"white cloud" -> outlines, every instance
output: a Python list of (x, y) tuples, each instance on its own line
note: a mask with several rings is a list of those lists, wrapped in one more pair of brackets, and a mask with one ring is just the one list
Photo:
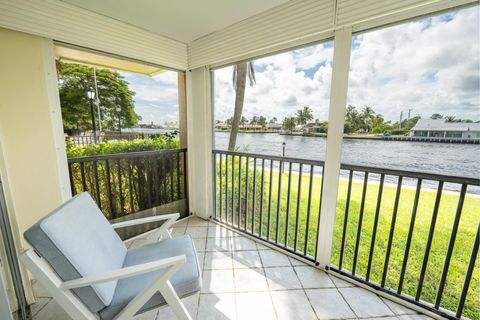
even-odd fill
[(464, 10), (450, 16), (436, 17), (367, 33), (357, 37), (357, 46), (352, 52), (348, 102), (353, 105), (360, 106), (369, 105), (389, 119), (397, 119), (401, 110), (413, 108), (413, 113), (426, 117), (435, 112), (480, 120), (479, 113), (480, 98), (479, 87), (479, 12), (477, 7)]
[(178, 97), (177, 72), (167, 71), (152, 77), (122, 73), (122, 74), (130, 84), (130, 88), (135, 92), (135, 110), (142, 118), (141, 123), (149, 123), (162, 124), (166, 122), (178, 121), (179, 117), (178, 110)]
[[(323, 118), (327, 115), (333, 51), (329, 43), (268, 57), (254, 61), (256, 72), (256, 85), (246, 87), (245, 100), (243, 113), (247, 118), (256, 115), (263, 115), (268, 118), (277, 117), (279, 120), (285, 116), (293, 115), (300, 106), (310, 106), (314, 111), (315, 118)], [(232, 85), (232, 66), (215, 71), (215, 119), (225, 119), (232, 116), (235, 98), (235, 94)]]
[[(400, 111), (412, 108), (414, 113), (426, 117), (436, 112), (480, 121), (480, 50), (479, 7), (474, 7), (449, 14), (407, 23), (354, 36), (349, 85), (348, 103), (360, 107), (370, 105), (389, 120), (398, 120)], [(313, 110), (316, 118), (327, 119), (329, 100), (333, 53), (332, 42), (263, 58), (255, 61), (257, 84), (246, 89), (244, 116), (261, 115), (280, 118), (294, 114), (298, 108), (308, 104)], [(234, 101), (235, 96), (232, 86), (232, 67), (215, 71), (215, 119), (225, 119), (233, 115)]]

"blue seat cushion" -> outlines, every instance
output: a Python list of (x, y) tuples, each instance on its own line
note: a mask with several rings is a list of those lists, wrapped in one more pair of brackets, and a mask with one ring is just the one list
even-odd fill
[[(122, 268), (127, 253), (127, 249), (118, 235), (88, 193), (84, 192), (72, 198), (43, 218), (25, 232), (24, 236), (40, 256), (44, 258), (62, 280), (66, 281), (105, 273)], [(117, 280), (97, 284), (72, 290), (91, 312), (97, 312), (111, 304), (114, 294)]]
[[(181, 297), (187, 296), (199, 291), (201, 287), (201, 274), (195, 248), (192, 240), (189, 235), (185, 235), (142, 246), (138, 248), (128, 250), (123, 267), (127, 267), (180, 255), (186, 255), (186, 263), (174, 274), (170, 280), (177, 294)], [(118, 281), (114, 295), (111, 304), (99, 312), (101, 319), (108, 320), (112, 319), (135, 297), (155, 280), (164, 270), (160, 270), (124, 279)], [(165, 300), (158, 291), (138, 312), (141, 313), (166, 304)]]

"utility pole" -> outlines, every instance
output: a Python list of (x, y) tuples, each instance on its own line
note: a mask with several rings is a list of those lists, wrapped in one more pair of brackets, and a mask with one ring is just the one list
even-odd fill
[(400, 114), (399, 128), (399, 132), (401, 129), (402, 122), (403, 116), (403, 111), (401, 111)]

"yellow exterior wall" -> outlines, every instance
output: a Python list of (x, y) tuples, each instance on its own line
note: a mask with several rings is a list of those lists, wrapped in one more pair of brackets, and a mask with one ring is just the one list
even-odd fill
[(0, 176), (4, 185), (5, 196), (18, 251), (25, 249), (28, 245), (22, 237), (23, 232), (70, 196), (68, 185), (68, 175), (56, 78), (52, 41), (44, 38), (0, 28)]

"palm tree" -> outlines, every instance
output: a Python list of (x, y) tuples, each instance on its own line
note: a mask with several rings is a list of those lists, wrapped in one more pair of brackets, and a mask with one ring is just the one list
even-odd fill
[(266, 117), (262, 116), (260, 116), (258, 120), (258, 124), (262, 126), (262, 128), (265, 128), (267, 121)]
[(302, 108), (304, 109), (297, 110), (296, 115), (298, 124), (304, 125), (309, 121), (313, 119), (313, 116), (312, 109), (306, 106)]
[(232, 123), (232, 127), (230, 135), (228, 151), (235, 151), (236, 142), (243, 110), (246, 82), (247, 74), (249, 79), (250, 85), (255, 84), (256, 80), (255, 79), (254, 70), (252, 62), (242, 62), (235, 65), (233, 75), (233, 83), (236, 95), (235, 100), (235, 104), (234, 115)]
[(240, 125), (244, 126), (244, 125), (248, 123), (248, 119), (246, 117), (242, 116), (241, 115), (240, 121)]
[(291, 131), (295, 128), (297, 122), (297, 118), (295, 117), (285, 117), (283, 121), (283, 127), (288, 130)]
[(364, 127), (365, 132), (370, 132), (372, 128), (372, 123), (375, 116), (375, 113), (371, 107), (366, 106), (362, 111), (361, 116), (363, 121)]
[(455, 116), (445, 116), (444, 118), (447, 123), (457, 122), (457, 120)]

